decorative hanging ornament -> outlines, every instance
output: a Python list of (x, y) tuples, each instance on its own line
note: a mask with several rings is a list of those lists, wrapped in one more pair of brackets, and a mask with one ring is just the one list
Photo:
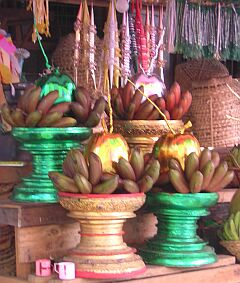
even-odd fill
[(77, 86), (78, 84), (78, 71), (79, 61), (79, 57), (80, 41), (81, 37), (82, 19), (82, 2), (81, 2), (78, 13), (76, 20), (74, 24), (75, 35), (75, 39), (74, 56), (74, 81)]
[(93, 152), (98, 155), (101, 160), (102, 164), (102, 168), (104, 173), (116, 173), (115, 168), (114, 170), (113, 162), (118, 162), (121, 157), (126, 158), (124, 159), (128, 160), (129, 152), (129, 148), (127, 143), (125, 139), (120, 134), (110, 133), (105, 133), (101, 134), (94, 134), (90, 139), (85, 150), (85, 157), (89, 157), (90, 152)]
[(186, 133), (177, 133), (179, 134), (168, 133), (168, 134), (161, 136), (155, 144), (152, 153), (153, 157), (159, 160), (161, 166), (160, 175), (159, 179), (158, 184), (160, 184), (168, 182), (168, 172), (169, 170), (168, 163), (171, 158), (177, 159), (180, 163), (184, 171), (185, 165), (185, 160), (186, 156), (195, 151), (198, 156), (200, 155), (200, 146), (198, 141), (193, 135)]
[(49, 71), (50, 73), (44, 75), (35, 82), (36, 85), (41, 87), (41, 97), (45, 96), (51, 92), (57, 90), (59, 94), (59, 96), (55, 102), (55, 104), (61, 103), (64, 102), (69, 102), (73, 101), (74, 93), (76, 87), (74, 83), (70, 77), (68, 75), (60, 73), (58, 69), (54, 69), (53, 71)]
[(94, 21), (94, 17), (93, 2), (91, 5), (91, 16), (89, 30), (89, 67), (91, 75), (93, 82), (95, 90), (96, 88), (96, 79), (95, 72), (96, 68), (95, 59), (95, 53), (96, 49), (95, 44), (95, 39), (96, 29)]
[[(48, 37), (50, 36), (49, 27), (49, 5), (48, 0), (29, 0), (29, 3), (27, 7), (27, 10), (32, 10), (34, 15), (35, 23), (37, 29), (40, 34), (43, 34)], [(37, 39), (37, 35), (35, 27), (33, 29), (32, 37), (32, 41), (35, 43)]]
[(120, 13), (124, 13), (128, 11), (129, 7), (129, 3), (128, 2), (130, 1), (126, 0), (117, 0), (116, 3), (116, 10)]

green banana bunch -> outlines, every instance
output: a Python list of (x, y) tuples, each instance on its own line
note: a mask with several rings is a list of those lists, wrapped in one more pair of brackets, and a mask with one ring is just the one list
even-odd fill
[(160, 171), (160, 164), (158, 160), (154, 159), (149, 160), (145, 165), (143, 154), (139, 148), (135, 147), (135, 148), (131, 150), (129, 161), (121, 157), (118, 162), (115, 166), (116, 171), (120, 178), (120, 182), (124, 190), (131, 193), (143, 192), (147, 192), (152, 189), (153, 185), (155, 184), (158, 179)]
[(232, 241), (236, 241), (240, 240), (240, 211), (238, 211), (238, 212), (234, 214), (232, 213), (228, 219), (224, 222), (222, 227), (221, 228), (218, 232), (218, 236), (219, 236), (221, 240)]
[(240, 169), (240, 145), (236, 145), (238, 146), (234, 146), (231, 150), (227, 159), (228, 163), (229, 166), (231, 167), (235, 167)]
[(215, 151), (211, 151), (207, 148), (204, 148), (199, 157), (193, 152), (187, 156), (185, 163), (185, 167), (184, 172), (178, 160), (171, 159), (169, 163), (169, 179), (171, 183), (177, 192), (182, 193), (198, 193), (202, 191), (209, 192), (214, 192), (222, 190), (225, 187), (233, 180), (234, 175), (233, 171), (229, 170), (228, 165), (226, 161), (220, 161), (219, 154)]

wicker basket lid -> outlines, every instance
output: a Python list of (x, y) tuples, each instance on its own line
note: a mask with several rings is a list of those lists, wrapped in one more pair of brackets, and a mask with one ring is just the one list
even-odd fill
[(199, 60), (193, 60), (177, 65), (175, 69), (175, 78), (180, 84), (185, 86), (183, 87), (189, 89), (201, 87), (209, 87), (214, 86), (225, 83), (227, 79), (228, 80), (232, 80), (227, 69), (222, 63), (217, 60), (213, 59), (203, 59)]

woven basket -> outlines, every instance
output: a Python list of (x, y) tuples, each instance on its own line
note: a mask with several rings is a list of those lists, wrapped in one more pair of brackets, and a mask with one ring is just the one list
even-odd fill
[(191, 120), (193, 125), (192, 129), (199, 141), (201, 145), (206, 147), (210, 146), (215, 147), (228, 146), (230, 147), (240, 142), (240, 122), (231, 118), (227, 117), (227, 115), (235, 118), (240, 119), (240, 100), (229, 88), (240, 95), (240, 82), (231, 78), (228, 73), (224, 65), (215, 60), (194, 60), (177, 66), (175, 72), (175, 78), (180, 84), (183, 91), (187, 89), (192, 93), (193, 99), (187, 118)]
[(237, 258), (238, 262), (240, 259), (240, 241), (220, 241), (220, 244), (233, 255)]
[[(74, 80), (74, 54), (75, 38), (75, 34), (71, 33), (61, 39), (52, 55), (52, 60), (55, 66), (58, 66), (61, 72), (68, 74)], [(98, 93), (95, 93), (94, 88), (93, 81), (89, 72), (88, 78), (89, 78), (87, 83), (86, 70), (89, 66), (84, 65), (81, 59), (83, 56), (80, 55), (78, 70), (78, 86), (83, 86), (92, 92), (96, 97), (101, 89), (98, 89)], [(96, 37), (95, 40), (96, 51), (95, 55), (96, 69), (95, 73), (96, 77), (96, 82), (99, 82), (101, 55), (103, 48), (103, 41)]]

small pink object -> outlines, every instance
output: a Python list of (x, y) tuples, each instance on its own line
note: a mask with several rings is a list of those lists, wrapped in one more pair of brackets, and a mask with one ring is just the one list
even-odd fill
[(75, 279), (75, 264), (72, 262), (59, 262), (54, 264), (54, 271), (59, 274), (59, 279), (63, 280), (65, 279), (70, 280)]
[(36, 270), (36, 276), (39, 276), (46, 277), (51, 275), (51, 263), (50, 259), (38, 259), (40, 260), (36, 260), (35, 264)]

